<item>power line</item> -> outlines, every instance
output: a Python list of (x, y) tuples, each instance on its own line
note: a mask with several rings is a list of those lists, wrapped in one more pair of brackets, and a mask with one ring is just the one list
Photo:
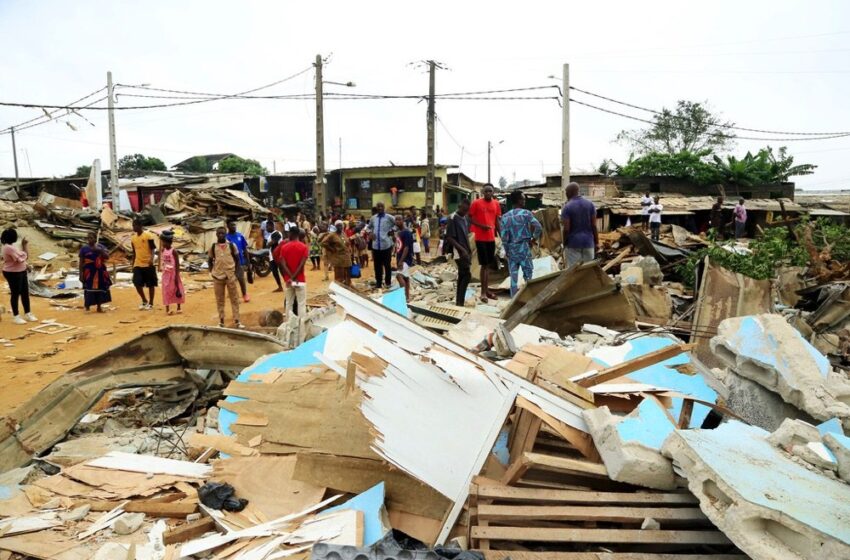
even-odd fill
[[(778, 138), (748, 137), (711, 132), (705, 132), (700, 135), (711, 136), (733, 140), (738, 139), (747, 140), (783, 142), (798, 141), (826, 140), (831, 139), (850, 137), (850, 133), (832, 135), (830, 136), (806, 137)], [(569, 101), (592, 109), (633, 120), (652, 125), (657, 124), (653, 121), (596, 106), (576, 99), (569, 98)], [(679, 127), (678, 130), (687, 130)]]
[[(719, 128), (724, 128), (749, 132), (768, 134), (780, 134), (800, 136), (839, 136), (850, 135), (849, 131), (827, 132), (798, 132), (767, 130), (742, 127), (726, 124), (718, 124), (713, 126)], [(658, 115), (664, 115), (663, 112), (622, 101), (601, 95), (596, 93), (570, 86), (570, 90), (572, 90), (614, 103)], [(685, 117), (680, 117), (676, 115), (668, 115), (672, 117), (683, 120), (689, 120)]]
[[(40, 121), (43, 119), (47, 119), (44, 123), (53, 120), (53, 115), (59, 112), (61, 109), (50, 112), (17, 124), (0, 130), (0, 134), (11, 131), (11, 128), (20, 129), (25, 126), (36, 121)], [(97, 94), (106, 89), (104, 86), (85, 96), (68, 104), (69, 106), (73, 106)], [(104, 97), (92, 103), (101, 101), (106, 98)]]

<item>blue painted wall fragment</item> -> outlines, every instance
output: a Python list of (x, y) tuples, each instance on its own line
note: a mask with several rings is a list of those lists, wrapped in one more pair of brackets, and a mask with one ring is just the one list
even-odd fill
[(687, 445), (718, 478), (731, 487), (747, 501), (781, 513), (850, 545), (850, 485), (828, 477), (817, 471), (808, 469), (789, 458), (766, 441), (767, 431), (736, 421), (727, 421), (714, 430), (693, 430), (677, 431), (677, 437), (683, 438)]
[(384, 482), (380, 483), (338, 506), (327, 509), (322, 513), (353, 509), (364, 513), (364, 525), (363, 546), (369, 546), (379, 541), (391, 528), (384, 526), (382, 510), (384, 505), (385, 495)]
[(620, 437), (624, 441), (636, 441), (659, 451), (664, 441), (670, 433), (674, 431), (675, 427), (665, 412), (655, 399), (645, 398), (638, 407), (636, 416), (630, 414), (618, 422), (616, 428)]
[[(688, 353), (683, 353), (629, 374), (629, 378), (639, 382), (666, 388), (712, 403), (716, 402), (717, 396), (716, 392), (710, 388), (700, 374), (690, 375), (679, 373), (674, 367), (691, 363)], [(676, 340), (663, 336), (643, 336), (625, 342), (628, 348), (621, 361), (628, 361), (677, 343)], [(693, 409), (689, 427), (696, 428), (701, 426), (710, 409), (703, 405), (696, 403)], [(621, 362), (607, 363), (603, 347), (589, 353), (589, 356), (601, 362), (608, 368)], [(681, 410), (683, 399), (673, 398), (671, 412), (674, 418), (678, 418)]]

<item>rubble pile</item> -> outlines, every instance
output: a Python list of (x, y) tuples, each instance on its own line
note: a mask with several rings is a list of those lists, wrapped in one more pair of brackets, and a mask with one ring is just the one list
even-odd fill
[[(511, 299), (502, 284), (499, 297), (482, 302), (471, 285), (464, 306), (455, 306), (455, 264), (441, 257), (411, 269), (411, 301), (401, 289), (373, 295), (365, 278), (352, 290), (335, 284), (313, 299), (309, 330), (284, 322), (277, 327), (282, 339), (218, 328), (172, 327), (149, 333), (75, 368), (0, 424), (0, 550), (26, 557), (72, 560), (86, 558), (344, 559), (575, 560), (780, 560), (850, 558), (850, 390), (841, 331), (847, 328), (846, 285), (831, 275), (824, 285), (813, 268), (778, 274), (774, 281), (745, 277), (707, 259), (699, 264), (694, 290), (687, 288), (679, 265), (707, 241), (670, 226), (656, 243), (634, 227), (603, 235), (601, 259), (561, 271), (554, 226), (540, 245), (533, 278)], [(169, 227), (183, 227), (189, 245), (223, 200), (194, 192), (168, 197)], [(110, 234), (120, 248), (125, 217), (106, 214)]]

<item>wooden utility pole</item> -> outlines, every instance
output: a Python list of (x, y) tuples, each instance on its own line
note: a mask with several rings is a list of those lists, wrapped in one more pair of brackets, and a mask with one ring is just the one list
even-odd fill
[(435, 185), (435, 74), (437, 63), (432, 60), (428, 60), (429, 72), (429, 93), (427, 115), (427, 164), (425, 200), (425, 209), (427, 214), (430, 215), (434, 207)]
[(15, 135), (15, 131), (14, 127), (10, 127), (11, 135), (13, 157), (15, 177), (15, 190), (17, 195), (19, 199), (22, 198), (22, 194), (20, 190), (19, 177), (19, 171), (17, 159), (17, 155)]
[(315, 210), (317, 217), (326, 208), (325, 194), (325, 174), (324, 151), (323, 103), (323, 84), (322, 67), (323, 63), (321, 55), (316, 55), (315, 68), (316, 125), (316, 178), (313, 190), (313, 198), (316, 209)]

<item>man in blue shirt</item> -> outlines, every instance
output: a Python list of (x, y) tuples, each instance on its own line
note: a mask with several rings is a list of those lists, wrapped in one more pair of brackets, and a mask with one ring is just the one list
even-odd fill
[(375, 208), (376, 212), (371, 218), (368, 225), (370, 236), (374, 263), (376, 288), (380, 289), (383, 282), (388, 288), (391, 284), (391, 271), (392, 255), (394, 242), (392, 234), (396, 221), (391, 215), (385, 213), (385, 208), (383, 202), (378, 202)]
[(564, 260), (567, 270), (582, 263), (594, 260), (596, 247), (598, 247), (598, 233), (596, 223), (596, 209), (592, 202), (583, 198), (579, 193), (579, 183), (571, 182), (566, 189), (567, 202), (561, 210), (561, 219), (563, 228), (564, 250)]
[(542, 226), (529, 210), (524, 208), (525, 200), (523, 193), (517, 190), (511, 193), (510, 198), (513, 208), (501, 217), (501, 226), (500, 230), (502, 242), (508, 260), (510, 276), (511, 292), (512, 297), (517, 293), (519, 270), (521, 268), (526, 282), (532, 279), (533, 271), (532, 254), (530, 249), (532, 241), (538, 240), (542, 233)]
[(404, 226), (403, 216), (397, 215), (395, 219), (395, 224), (397, 231), (398, 240), (397, 247), (397, 253), (396, 274), (399, 284), (404, 287), (406, 300), (409, 301), (409, 289), (410, 285), (409, 270), (413, 265), (414, 260), (413, 249), (414, 240), (412, 232)]
[(226, 239), (236, 247), (237, 249), (240, 262), (240, 266), (236, 268), (236, 275), (242, 293), (243, 299), (246, 303), (250, 301), (250, 297), (247, 293), (247, 287), (245, 277), (245, 269), (249, 267), (247, 256), (248, 244), (244, 236), (236, 230), (236, 222), (232, 220), (227, 220), (227, 230)]

